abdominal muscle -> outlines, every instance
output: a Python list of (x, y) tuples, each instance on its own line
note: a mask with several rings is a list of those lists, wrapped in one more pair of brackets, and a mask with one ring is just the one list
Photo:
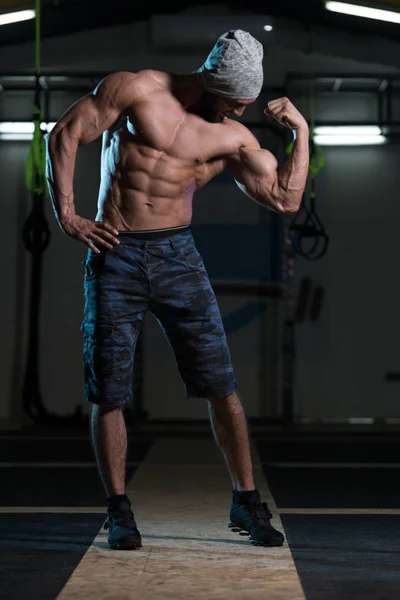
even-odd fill
[(159, 229), (180, 226), (190, 224), (192, 216), (191, 202), (185, 198), (177, 198), (153, 197), (130, 190), (119, 189), (113, 186), (113, 190), (100, 202), (96, 220), (107, 223), (119, 231), (130, 231)]
[(107, 223), (120, 231), (162, 229), (190, 224), (192, 217), (192, 200), (196, 185), (196, 173), (200, 170), (193, 162), (168, 156), (165, 152), (160, 152), (148, 147), (132, 143), (127, 146), (119, 144), (118, 149), (115, 143), (109, 143), (102, 153), (101, 182), (96, 220)]

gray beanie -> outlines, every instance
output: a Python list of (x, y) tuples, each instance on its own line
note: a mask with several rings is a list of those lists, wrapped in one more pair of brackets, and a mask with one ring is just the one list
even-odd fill
[(207, 90), (215, 95), (235, 99), (250, 99), (257, 98), (261, 91), (263, 83), (263, 45), (249, 33), (240, 29), (230, 30), (219, 37), (217, 41), (204, 64), (198, 70), (202, 77), (203, 82)]

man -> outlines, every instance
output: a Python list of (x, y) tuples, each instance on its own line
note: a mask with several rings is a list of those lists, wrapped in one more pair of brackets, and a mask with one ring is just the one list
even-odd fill
[[(275, 156), (262, 148), (249, 130), (231, 116), (240, 117), (261, 91), (263, 80), (263, 46), (247, 32), (233, 29), (220, 37), (203, 66), (197, 72), (182, 75), (146, 70), (135, 73), (117, 72), (103, 79), (93, 92), (76, 102), (59, 120), (47, 140), (47, 178), (55, 214), (61, 228), (66, 234), (85, 243), (89, 247), (85, 270), (84, 361), (85, 399), (93, 404), (91, 416), (91, 434), (97, 462), (107, 498), (109, 543), (113, 549), (135, 549), (143, 544), (124, 488), (127, 439), (122, 407), (130, 400), (134, 348), (145, 312), (150, 309), (159, 321), (173, 349), (188, 397), (207, 398), (214, 437), (224, 456), (232, 480), (233, 496), (230, 512), (231, 526), (247, 531), (255, 543), (269, 546), (282, 545), (285, 538), (270, 523), (271, 515), (254, 484), (246, 418), (236, 388), (230, 354), (217, 303), (201, 258), (195, 247), (190, 228), (193, 193), (225, 169), (230, 168), (239, 187), (257, 202), (281, 213), (295, 212), (299, 208), (308, 173), (308, 127), (305, 120), (289, 100), (284, 98), (270, 102), (265, 112), (297, 132), (291, 157), (278, 172)], [(73, 188), (74, 165), (78, 147), (96, 140), (103, 134), (98, 212), (95, 221), (79, 217), (75, 212)]]

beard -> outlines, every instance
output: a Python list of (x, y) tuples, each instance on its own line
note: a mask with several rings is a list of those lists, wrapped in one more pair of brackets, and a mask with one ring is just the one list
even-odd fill
[(198, 109), (196, 111), (197, 115), (205, 120), (210, 123), (220, 123), (223, 121), (223, 117), (220, 116), (217, 106), (217, 99), (212, 94), (205, 91), (199, 103)]

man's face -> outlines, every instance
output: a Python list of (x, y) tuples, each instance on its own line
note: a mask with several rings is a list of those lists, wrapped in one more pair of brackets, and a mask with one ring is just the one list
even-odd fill
[(205, 91), (201, 99), (198, 114), (201, 117), (205, 120), (211, 123), (222, 123), (225, 117), (241, 117), (248, 105), (253, 103), (257, 99), (241, 100), (231, 99), (220, 97)]

